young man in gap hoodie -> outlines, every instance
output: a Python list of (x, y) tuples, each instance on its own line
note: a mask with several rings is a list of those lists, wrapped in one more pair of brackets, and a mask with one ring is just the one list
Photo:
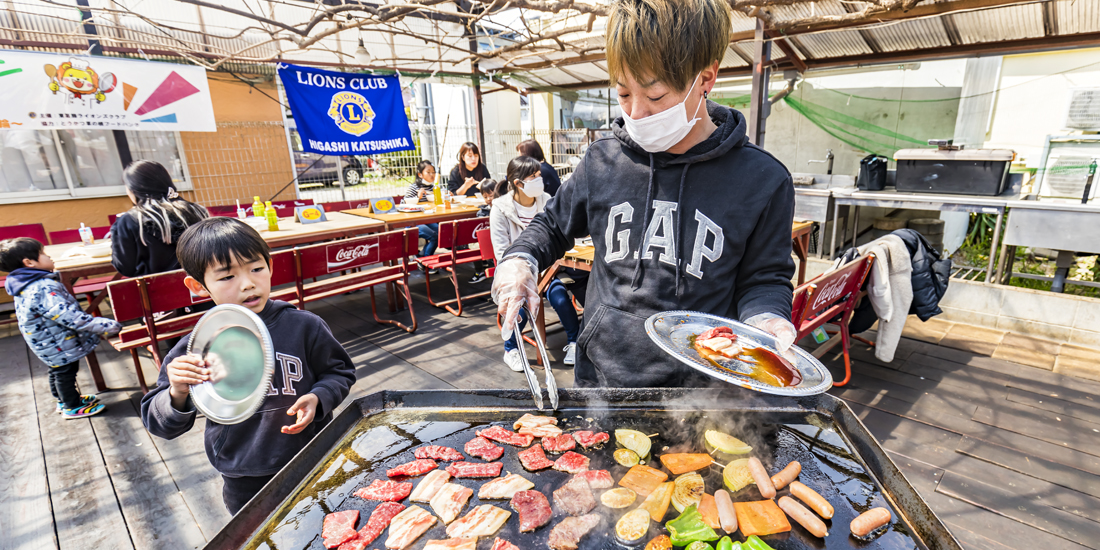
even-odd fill
[[(253, 228), (233, 218), (207, 218), (188, 228), (178, 241), (177, 254), (181, 265), (188, 275), (184, 283), (193, 294), (211, 297), (216, 304), (239, 304), (258, 314), (270, 333), (275, 353), (275, 370), (268, 393), (259, 411), (238, 425), (221, 425), (207, 418), (204, 439), (208, 459), (223, 478), (223, 500), (230, 514), (235, 514), (328, 423), (356, 380), (353, 362), (321, 318), (285, 302), (269, 300), (271, 277), (270, 254), (267, 244)], [(183, 338), (165, 357), (156, 388), (144, 396), (141, 403), (142, 422), (151, 433), (170, 440), (192, 429), (197, 414), (189, 393), (190, 386), (210, 379), (210, 369), (199, 356), (186, 353), (189, 338)]]
[(493, 292), (501, 314), (506, 338), (523, 302), (538, 307), (537, 273), (551, 265), (573, 246), (574, 239), (591, 235), (596, 250), (575, 366), (575, 384), (580, 387), (668, 387), (705, 385), (708, 380), (659, 349), (645, 334), (644, 321), (654, 313), (670, 310), (694, 310), (741, 320), (777, 336), (781, 352), (793, 343), (796, 332), (790, 320), (794, 263), (790, 255), (794, 192), (790, 174), (778, 160), (748, 141), (743, 114), (705, 99), (717, 81), (719, 65), (729, 41), (730, 9), (725, 0), (621, 0), (611, 5), (607, 31), (607, 60), (611, 83), (616, 87), (623, 116), (612, 123), (613, 136), (593, 143), (572, 176), (506, 252), (496, 271)]

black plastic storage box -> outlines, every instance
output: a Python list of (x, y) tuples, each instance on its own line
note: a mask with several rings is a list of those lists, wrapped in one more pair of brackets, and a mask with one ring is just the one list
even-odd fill
[(894, 154), (897, 164), (896, 187), (899, 192), (978, 195), (989, 196), (999, 196), (1005, 189), (1009, 167), (1015, 152), (1005, 149), (941, 150), (937, 149), (901, 149)]

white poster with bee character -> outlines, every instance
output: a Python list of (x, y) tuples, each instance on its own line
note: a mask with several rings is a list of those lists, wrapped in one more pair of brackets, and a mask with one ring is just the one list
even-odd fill
[(191, 65), (64, 53), (47, 53), (0, 50), (0, 130), (102, 129), (107, 130), (217, 131), (205, 69)]

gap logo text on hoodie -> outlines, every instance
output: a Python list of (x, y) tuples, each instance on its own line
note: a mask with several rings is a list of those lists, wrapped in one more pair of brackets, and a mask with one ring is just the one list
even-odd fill
[[(677, 266), (679, 262), (676, 246), (677, 241), (673, 216), (678, 206), (675, 202), (655, 200), (653, 204), (653, 212), (650, 223), (646, 228), (641, 247), (641, 259), (648, 260), (653, 258), (653, 248), (661, 249), (657, 260), (671, 266)], [(694, 215), (696, 229), (690, 261), (685, 271), (700, 280), (703, 276), (702, 263), (704, 259), (710, 262), (718, 261), (722, 257), (724, 235), (723, 228), (697, 209)], [(623, 260), (630, 256), (636, 260), (640, 258), (637, 249), (630, 255), (629, 244), (634, 210), (629, 202), (624, 202), (611, 207), (605, 232), (605, 252), (604, 261), (608, 263)]]

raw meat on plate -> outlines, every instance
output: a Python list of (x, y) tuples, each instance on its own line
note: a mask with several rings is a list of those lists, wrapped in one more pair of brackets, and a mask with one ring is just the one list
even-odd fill
[(601, 432), (595, 433), (591, 431), (579, 431), (572, 434), (578, 444), (580, 444), (585, 450), (600, 446), (609, 441), (610, 437), (606, 432)]
[(549, 503), (545, 495), (538, 491), (529, 490), (517, 492), (510, 501), (510, 507), (519, 514), (519, 527), (521, 532), (530, 532), (546, 524), (552, 516), (552, 511)]
[(449, 472), (437, 469), (428, 473), (413, 490), (410, 496), (410, 500), (414, 502), (429, 502), (442, 486), (450, 480), (451, 476)]
[(484, 430), (476, 431), (477, 435), (490, 440), (515, 446), (524, 447), (528, 446), (534, 441), (534, 437), (530, 435), (521, 435), (499, 426), (492, 426)]
[(446, 530), (448, 537), (456, 538), (469, 537), (475, 538), (493, 536), (506, 522), (512, 513), (492, 505), (485, 504), (475, 508), (465, 515), (449, 525)]
[(376, 479), (371, 484), (356, 491), (353, 495), (367, 500), (390, 501), (400, 501), (409, 496), (413, 488), (413, 483), (409, 482), (397, 482), (390, 480), (384, 480)]
[(434, 460), (428, 459), (421, 459), (412, 461), (391, 469), (387, 470), (387, 477), (413, 477), (422, 475), (437, 468), (438, 464)]
[(541, 445), (535, 445), (523, 451), (518, 452), (517, 455), (520, 460), (523, 467), (530, 471), (537, 471), (554, 466), (554, 462), (549, 460), (546, 456)]
[(572, 451), (568, 451), (554, 462), (554, 469), (557, 470), (575, 474), (582, 472), (587, 471), (590, 461), (588, 457)]
[(326, 548), (335, 548), (347, 541), (355, 537), (357, 534), (355, 527), (359, 514), (358, 510), (345, 511), (337, 512), (326, 515), (323, 522), (322, 535)]
[(504, 450), (483, 437), (478, 436), (466, 443), (464, 449), (467, 454), (489, 462), (499, 459), (503, 454)]
[(591, 489), (607, 489), (614, 486), (614, 481), (610, 474), (607, 470), (587, 470), (576, 474), (576, 477), (584, 479), (588, 482)]
[(493, 545), (490, 550), (520, 550), (518, 547), (505, 540), (498, 537), (494, 541)]
[(453, 483), (448, 483), (443, 485), (430, 502), (431, 508), (440, 518), (446, 525), (455, 520), (470, 498), (473, 494), (473, 490)]
[(530, 481), (518, 474), (510, 474), (503, 477), (493, 479), (483, 484), (478, 491), (478, 498), (483, 500), (490, 499), (511, 499), (517, 491), (521, 491), (528, 490), (534, 487), (534, 483)]
[(589, 514), (578, 517), (567, 517), (558, 524), (551, 530), (548, 541), (549, 547), (553, 550), (576, 550), (581, 539), (601, 522), (599, 514)]
[(393, 517), (390, 523), (389, 535), (385, 544), (386, 548), (393, 550), (400, 550), (410, 545), (420, 536), (431, 528), (436, 521), (435, 517), (419, 506), (414, 505), (407, 508)]
[(454, 461), (459, 461), (464, 459), (463, 455), (453, 448), (442, 446), (431, 445), (420, 447), (414, 450), (414, 456), (418, 459), (433, 459), (437, 461), (449, 462)]
[(573, 477), (553, 493), (554, 502), (558, 509), (571, 516), (581, 516), (588, 513), (598, 505), (587, 481), (578, 477)]
[(372, 512), (365, 526), (359, 530), (356, 536), (340, 545), (338, 550), (363, 550), (381, 534), (397, 514), (404, 510), (405, 506), (394, 502), (381, 502)]
[(456, 462), (445, 468), (454, 478), (469, 478), (492, 477), (499, 476), (503, 467), (503, 463), (482, 463)]
[(575, 448), (575, 441), (572, 435), (566, 434), (562, 434), (556, 437), (543, 437), (541, 444), (545, 449), (545, 450), (552, 453), (560, 453), (571, 450)]
[(453, 538), (445, 540), (431, 540), (426, 543), (423, 550), (476, 550), (477, 538)]

